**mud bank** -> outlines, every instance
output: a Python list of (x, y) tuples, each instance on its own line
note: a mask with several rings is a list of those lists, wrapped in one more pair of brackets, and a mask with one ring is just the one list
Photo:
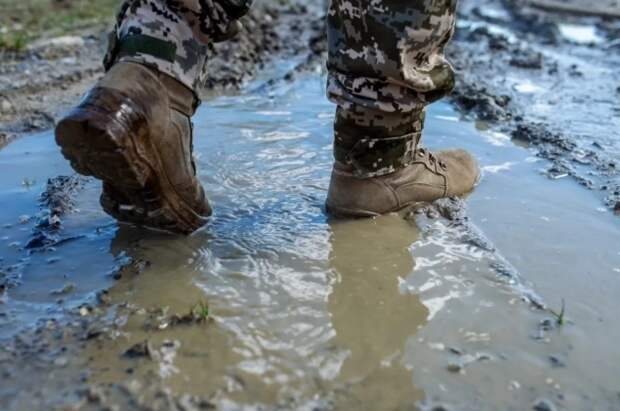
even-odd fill
[[(573, 1), (554, 8), (554, 2), (532, 2), (546, 4), (545, 11), (531, 6), (525, 1), (483, 1), (461, 2), (456, 36), (449, 48), (449, 56), (458, 71), (458, 86), (450, 98), (464, 113), (478, 119), (481, 129), (492, 128), (519, 143), (534, 148), (539, 156), (550, 161), (551, 165), (542, 171), (554, 180), (571, 176), (586, 188), (597, 191), (608, 208), (620, 211), (620, 182), (618, 175), (620, 148), (620, 74), (620, 45), (618, 41), (620, 20), (603, 11), (619, 12), (618, 6), (610, 3), (605, 10), (592, 9), (589, 2)], [(589, 8), (590, 15), (570, 14), (571, 7)]]
[[(0, 58), (0, 149), (22, 133), (50, 129), (60, 114), (71, 106), (103, 73), (101, 62), (107, 46), (107, 29), (98, 28), (94, 31), (79, 32), (57, 38), (43, 39), (33, 43), (24, 52), (5, 52)], [(201, 93), (204, 97), (224, 92), (235, 92), (275, 57), (289, 57), (303, 55), (308, 52), (308, 37), (324, 27), (315, 5), (307, 6), (301, 2), (289, 1), (272, 4), (259, 0), (250, 14), (243, 19), (243, 29), (235, 39), (211, 46), (208, 64), (209, 79)]]

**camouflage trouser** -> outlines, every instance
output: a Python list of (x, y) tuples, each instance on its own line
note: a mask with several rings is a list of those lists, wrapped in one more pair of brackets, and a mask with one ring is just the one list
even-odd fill
[[(425, 106), (448, 93), (454, 85), (453, 71), (443, 55), (443, 50), (453, 33), (456, 0), (332, 0), (328, 13), (329, 61), (328, 96), (337, 105), (334, 152), (336, 160), (352, 166), (361, 178), (387, 174), (405, 166), (412, 160), (423, 128)], [(126, 0), (122, 7), (112, 41), (112, 51), (106, 62), (108, 66), (116, 60), (137, 62), (152, 65), (193, 89), (198, 89), (204, 80), (204, 70), (207, 44), (211, 41), (220, 41), (234, 34), (236, 21), (248, 10), (252, 0)]]

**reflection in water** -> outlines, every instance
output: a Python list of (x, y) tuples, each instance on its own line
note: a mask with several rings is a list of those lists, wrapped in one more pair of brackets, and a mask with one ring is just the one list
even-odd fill
[(396, 409), (412, 405), (422, 397), (422, 393), (414, 388), (412, 381), (412, 372), (406, 369), (403, 362), (403, 353), (406, 342), (425, 322), (428, 312), (417, 296), (400, 293), (399, 279), (406, 277), (413, 271), (414, 263), (409, 246), (418, 239), (418, 228), (395, 215), (375, 219), (335, 222), (330, 225), (332, 229), (330, 263), (333, 269), (338, 275), (338, 280), (329, 298), (329, 308), (336, 333), (335, 342), (349, 351), (337, 379), (353, 384), (351, 394), (345, 399), (348, 409)]
[[(146, 240), (138, 230), (122, 228), (113, 244), (113, 253), (126, 251), (136, 260), (148, 260), (151, 266), (139, 274), (126, 276), (109, 291), (112, 301), (132, 307), (121, 328), (123, 337), (115, 341), (104, 341), (90, 347), (88, 354), (97, 380), (107, 382), (123, 380), (129, 369), (129, 378), (160, 379), (175, 392), (198, 394), (236, 403), (276, 405), (294, 400), (298, 404), (327, 399), (338, 409), (357, 409), (388, 410), (412, 407), (424, 394), (413, 386), (413, 372), (404, 366), (403, 357), (407, 342), (425, 322), (428, 312), (416, 296), (399, 292), (399, 279), (412, 273), (414, 263), (409, 248), (418, 236), (417, 228), (395, 214), (375, 219), (322, 223), (329, 255), (311, 265), (285, 254), (279, 257), (231, 256), (231, 251), (204, 233), (187, 239), (151, 234)], [(166, 306), (169, 313), (185, 313), (191, 304), (206, 297), (214, 307), (216, 322), (208, 325), (165, 327)], [(146, 339), (154, 352), (154, 361), (122, 358), (121, 354), (128, 348)], [(263, 281), (247, 281), (254, 274), (240, 271), (239, 258), (255, 262), (247, 267), (260, 267), (259, 275), (271, 278), (268, 285)], [(238, 288), (235, 302), (217, 294), (223, 283)], [(311, 275), (320, 265), (323, 271), (323, 281), (299, 281), (295, 276)], [(287, 307), (281, 314), (271, 314), (274, 307)], [(266, 296), (267, 288), (277, 291)]]

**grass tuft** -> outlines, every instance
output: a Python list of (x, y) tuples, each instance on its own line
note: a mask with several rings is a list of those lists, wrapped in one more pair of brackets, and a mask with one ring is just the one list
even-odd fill
[(564, 326), (562, 325), (566, 324), (566, 319), (565, 315), (566, 311), (565, 301), (563, 298), (560, 312), (558, 313), (552, 309), (549, 309), (550, 313), (555, 317), (556, 321), (556, 323), (560, 326)]
[(191, 314), (196, 322), (205, 322), (211, 319), (210, 314), (210, 309), (208, 303), (204, 301), (200, 301), (195, 305), (191, 308)]

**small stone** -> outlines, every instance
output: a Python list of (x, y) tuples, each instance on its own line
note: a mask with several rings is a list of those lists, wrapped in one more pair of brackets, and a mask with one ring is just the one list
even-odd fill
[(142, 388), (143, 388), (141, 383), (137, 380), (134, 379), (121, 385), (122, 389), (124, 389), (128, 394), (132, 396), (136, 396), (141, 392)]
[(95, 339), (104, 334), (104, 330), (96, 326), (91, 327), (86, 333), (83, 338), (86, 340), (90, 340)]
[(13, 107), (11, 103), (7, 100), (5, 100), (3, 99), (0, 103), (0, 112), (4, 113), (8, 113), (11, 112)]
[(463, 365), (460, 363), (456, 362), (452, 362), (448, 364), (447, 369), (450, 372), (455, 373), (459, 373), (463, 371), (464, 369)]
[(550, 355), (549, 358), (550, 361), (552, 366), (557, 368), (561, 368), (566, 366), (566, 364), (564, 360), (560, 357), (556, 355)]
[(100, 403), (104, 400), (105, 396), (103, 392), (100, 388), (96, 387), (89, 387), (86, 392), (86, 396), (89, 402), (94, 403)]
[[(51, 295), (57, 296), (70, 294), (71, 293), (76, 290), (76, 285), (73, 283), (68, 283), (59, 289), (51, 291)], [(83, 317), (86, 314), (82, 314), (82, 312), (80, 308), (80, 313)]]
[(54, 365), (58, 367), (66, 367), (68, 364), (68, 359), (65, 357), (59, 357), (54, 360)]
[(128, 349), (123, 355), (123, 357), (132, 358), (145, 358), (143, 357), (151, 358), (152, 353), (153, 351), (149, 342), (148, 341), (144, 341), (136, 344)]
[(539, 399), (534, 403), (533, 408), (534, 411), (556, 411), (556, 408), (554, 404), (549, 400), (545, 399)]
[(554, 319), (550, 318), (546, 318), (542, 320), (541, 320), (539, 324), (539, 329), (545, 331), (549, 331), (555, 328), (556, 324)]

